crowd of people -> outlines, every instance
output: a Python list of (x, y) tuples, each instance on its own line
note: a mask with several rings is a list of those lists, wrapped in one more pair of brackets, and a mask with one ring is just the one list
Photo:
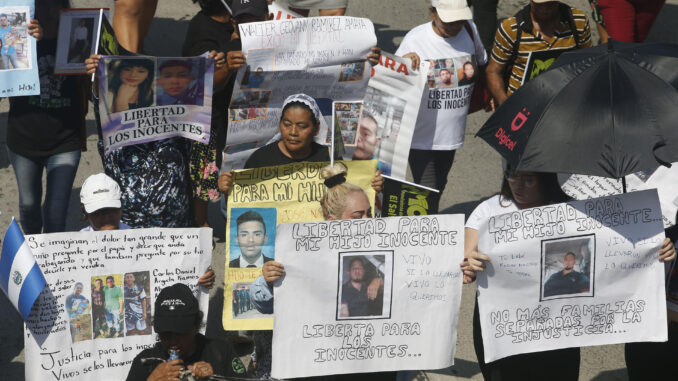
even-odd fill
[[(208, 203), (226, 196), (233, 186), (233, 172), (220, 171), (229, 120), (227, 113), (233, 91), (236, 72), (244, 67), (251, 72), (246, 78), (252, 88), (262, 83), (261, 68), (249, 67), (238, 33), (238, 25), (270, 19), (267, 0), (192, 0), (202, 8), (191, 20), (180, 52), (187, 57), (208, 53), (215, 61), (210, 140), (205, 144), (179, 137), (131, 145), (105, 152), (100, 138), (98, 148), (105, 173), (93, 175), (82, 184), (80, 208), (86, 231), (165, 227), (208, 227)], [(416, 122), (408, 159), (414, 182), (444, 192), (457, 150), (463, 145), (469, 107), (435, 108), (426, 99), (439, 99), (446, 87), (485, 83), (492, 99), (487, 108), (498, 107), (523, 84), (529, 52), (548, 50), (569, 51), (593, 46), (589, 20), (584, 12), (559, 1), (525, 0), (525, 8), (497, 24), (497, 0), (472, 0), (473, 13), (465, 0), (430, 0), (427, 6), (430, 21), (409, 30), (395, 53), (410, 60), (415, 71), (423, 61), (443, 62), (429, 77)], [(86, 149), (85, 120), (90, 99), (96, 106), (100, 99), (88, 76), (54, 76), (59, 9), (70, 8), (70, 0), (41, 0), (36, 2), (35, 17), (28, 25), (28, 33), (37, 39), (41, 95), (10, 98), (7, 134), (8, 153), (19, 189), (20, 222), (25, 234), (64, 232), (70, 196), (82, 151)], [(157, 345), (140, 353), (130, 367), (128, 380), (173, 380), (188, 372), (203, 378), (211, 375), (242, 376), (244, 367), (232, 349), (198, 333), (203, 317), (195, 297), (186, 285), (176, 284), (162, 290), (156, 298), (152, 325), (159, 338)], [(465, 233), (465, 260), (461, 265), (465, 283), (472, 283), (491, 259), (478, 250), (478, 228), (493, 215), (567, 201), (553, 174), (521, 172), (504, 163), (504, 175), (499, 194), (481, 203), (467, 219)], [(151, 299), (132, 273), (126, 273), (122, 290), (111, 277), (92, 279), (91, 304), (82, 295), (83, 285), (78, 282), (66, 303), (74, 338), (79, 329), (79, 315), (91, 305), (95, 337), (117, 337), (124, 331), (146, 332)], [(315, 99), (305, 94), (292, 94), (285, 98), (279, 123), (279, 139), (255, 151), (244, 164), (248, 169), (302, 162), (327, 162), (331, 160), (329, 149), (315, 142), (323, 116)], [(255, 309), (264, 314), (273, 314), (273, 284), (285, 274), (285, 266), (262, 251), (268, 229), (261, 216), (244, 214), (237, 219), (237, 240), (242, 256), (229, 261), (229, 267), (262, 267), (262, 275), (248, 287), (233, 288), (233, 317)], [(472, 326), (475, 348), (484, 380), (552, 379), (577, 380), (579, 376), (579, 347), (513, 356), (485, 364), (477, 302)], [(603, 43), (608, 38), (643, 42), (664, 1), (590, 1)], [(150, 106), (153, 101), (153, 63), (145, 59), (130, 59), (111, 63), (110, 110), (119, 111)], [(370, 203), (364, 189), (346, 182), (347, 170), (340, 162), (322, 169), (326, 190), (319, 205), (325, 220), (373, 218)], [(113, 25), (118, 42), (130, 52), (142, 52), (144, 39), (154, 15), (158, 0), (116, 0)], [(651, 379), (672, 365), (670, 361), (660, 361), (677, 348), (678, 320), (671, 321), (668, 343), (638, 343), (626, 345), (626, 359), (631, 380)], [(356, 258), (349, 263), (349, 276), (341, 306), (341, 316), (353, 316), (381, 296), (383, 278), (365, 278), (365, 262)], [(182, 104), (190, 94), (191, 70), (184, 61), (169, 61), (159, 65), (158, 85), (169, 90), (163, 92), (162, 104)], [(586, 275), (576, 271), (578, 254), (567, 252), (561, 259), (563, 270), (552, 275), (546, 284), (550, 296), (578, 292), (587, 287)], [(306, 17), (311, 9), (318, 9), (321, 17), (345, 15), (348, 0), (288, 0), (290, 9)], [(253, 335), (257, 378), (270, 378), (272, 332), (264, 330)], [(397, 372), (324, 377), (320, 379), (396, 380)], [(657, 259), (667, 263), (677, 256), (670, 238), (665, 239)], [(5, 31), (7, 18), (0, 14), (0, 43), (5, 44), (4, 66), (12, 63)], [(200, 285), (211, 289), (217, 277), (211, 268), (198, 280)], [(85, 62), (89, 74), (94, 74), (102, 56), (92, 55)], [(379, 62), (380, 49), (375, 46), (364, 59), (374, 66)], [(379, 170), (370, 183), (378, 193), (384, 184)], [(458, 81), (452, 82), (453, 71), (457, 59), (462, 64)], [(42, 174), (47, 171), (46, 187), (43, 191)], [(376, 125), (374, 118), (360, 124)]]

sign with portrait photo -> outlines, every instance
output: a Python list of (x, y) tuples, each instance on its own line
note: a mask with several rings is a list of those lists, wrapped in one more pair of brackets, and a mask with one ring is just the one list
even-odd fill
[(28, 33), (28, 25), (34, 14), (34, 0), (0, 0), (0, 97), (8, 97), (34, 95), (40, 95), (40, 87), (35, 38)]
[(102, 10), (98, 9), (62, 9), (60, 18), (55, 69), (55, 74), (87, 74), (86, 66), (84, 62), (88, 57), (96, 52), (96, 46), (97, 28), (100, 23), (99, 17), (108, 17), (109, 13), (107, 9)]
[(478, 250), (491, 258), (485, 270), (477, 275), (478, 301), (486, 363), (512, 355), (575, 347), (643, 341), (666, 341), (667, 335), (664, 266), (658, 259), (664, 236), (661, 213), (656, 190), (643, 191), (527, 209), (491, 217), (480, 229)]
[(90, 232), (71, 232), (26, 236), (26, 241), (43, 273), (48, 285), (39, 296), (25, 326), (25, 340), (26, 381), (63, 380), (122, 380), (127, 376), (131, 362), (138, 353), (156, 344), (156, 333), (153, 328), (154, 302), (161, 289), (177, 283), (184, 283), (192, 289), (204, 314), (200, 330), (204, 332), (208, 310), (209, 292), (196, 283), (211, 263), (212, 233), (208, 228), (179, 229), (155, 228)]
[(105, 56), (99, 62), (97, 73), (99, 84), (99, 109), (101, 120), (104, 148), (106, 152), (125, 146), (176, 137), (183, 137), (208, 144), (210, 134), (214, 67), (213, 60), (202, 57)]
[(285, 267), (285, 276), (275, 282), (273, 345), (271, 377), (281, 379), (338, 374), (406, 370), (438, 369), (448, 367), (454, 363), (457, 324), (461, 298), (462, 276), (459, 265), (463, 259), (463, 215), (429, 216), (291, 223), (278, 226), (275, 256)]
[[(249, 286), (261, 273), (263, 264), (275, 258), (276, 228), (278, 224), (303, 221), (318, 221), (323, 219), (319, 201), (324, 194), (326, 189), (320, 173), (322, 168), (328, 165), (328, 162), (306, 162), (278, 166), (234, 171), (232, 187), (228, 194), (227, 206), (226, 241), (226, 262), (224, 296), (223, 325), (225, 330), (240, 330), (245, 329), (258, 330), (269, 329), (273, 327), (272, 315), (262, 314), (251, 307)], [(371, 187), (371, 181), (376, 170), (376, 161), (361, 161), (359, 162), (344, 162), (348, 169), (347, 182), (360, 186), (366, 193), (369, 200), (374, 200), (374, 191)]]

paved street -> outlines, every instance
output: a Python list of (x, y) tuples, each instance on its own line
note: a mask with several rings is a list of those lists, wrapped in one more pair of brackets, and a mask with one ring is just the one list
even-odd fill
[[(501, 179), (500, 156), (484, 142), (473, 137), (490, 114), (479, 112), (469, 117), (465, 145), (457, 154), (441, 204), (442, 213), (470, 213), (478, 202), (498, 192)], [(348, 15), (371, 18), (376, 27), (379, 45), (385, 51), (394, 52), (405, 33), (410, 29), (428, 20), (426, 0), (350, 0)], [(168, 56), (179, 55), (189, 21), (199, 8), (189, 0), (162, 0), (146, 41), (146, 50), (149, 55)], [(475, 285), (467, 285), (464, 289), (455, 362), (455, 366), (448, 369), (418, 373), (416, 380), (482, 380), (473, 348), (471, 319), (474, 299)], [(0, 378), (8, 380), (23, 380), (24, 368), (22, 325), (18, 316), (2, 294), (0, 303)], [(580, 380), (627, 380), (623, 357), (623, 345), (582, 348)], [(0, 212), (0, 234), (5, 232), (12, 216), (19, 216), (17, 187), (13, 172), (6, 155), (7, 99), (0, 102)], [(67, 225), (67, 230), (77, 230), (84, 225), (79, 220), (79, 199), (80, 185), (89, 175), (103, 171), (99, 156), (96, 151), (96, 131), (93, 111), (88, 116), (88, 151), (83, 154), (72, 193)], [(678, 0), (669, 0), (650, 35), (649, 40), (678, 43), (678, 36), (672, 28), (678, 16)], [(218, 203), (210, 206), (210, 221), (218, 242), (214, 253), (213, 266), (217, 272), (217, 285), (223, 283), (225, 226), (218, 211)], [(220, 316), (222, 306), (223, 290), (218, 285), (212, 292), (208, 334), (223, 335)], [(512, 14), (528, 0), (501, 0), (500, 5), (500, 18)], [(73, 6), (90, 8), (114, 5), (112, 0), (71, 0)], [(588, 2), (584, 0), (565, 1), (589, 12)], [(598, 39), (594, 28), (594, 44)]]

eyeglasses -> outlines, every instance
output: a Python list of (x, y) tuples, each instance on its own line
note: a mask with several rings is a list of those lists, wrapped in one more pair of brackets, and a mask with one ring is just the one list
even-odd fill
[(532, 175), (517, 175), (514, 173), (505, 172), (505, 177), (510, 185), (517, 185), (521, 182), (523, 186), (530, 188), (536, 186), (538, 182), (536, 176)]

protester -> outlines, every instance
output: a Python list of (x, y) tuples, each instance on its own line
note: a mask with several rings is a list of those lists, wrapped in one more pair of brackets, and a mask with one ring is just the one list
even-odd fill
[(601, 42), (607, 42), (607, 36), (615, 41), (634, 42), (643, 42), (646, 38), (663, 6), (666, 0), (589, 0), (593, 7), (597, 7), (597, 9), (600, 13), (601, 19), (596, 21), (598, 26), (602, 27), (606, 35), (604, 40), (601, 34)]
[(319, 13), (319, 16), (344, 16), (348, 4), (348, 0), (287, 0), (291, 11), (295, 12), (304, 17), (308, 17), (311, 9), (318, 9)]
[(113, 60), (109, 63), (108, 72), (110, 77), (108, 87), (110, 104), (109, 108), (112, 113), (151, 106), (154, 101), (154, 96), (153, 85), (154, 81), (155, 65), (151, 59), (131, 59)]
[[(501, 104), (514, 92), (521, 86), (528, 59), (529, 53), (548, 50), (562, 52), (574, 49), (587, 48), (592, 46), (589, 24), (588, 19), (583, 11), (571, 7), (563, 3), (551, 0), (531, 0), (527, 6), (513, 16), (502, 21), (496, 33), (490, 61), (486, 70), (487, 76), (488, 88), (497, 105)], [(504, 78), (508, 78), (506, 85)]]
[[(28, 32), (38, 40), (37, 51), (41, 91), (40, 95), (10, 98), (7, 129), (7, 151), (17, 180), (19, 198), (20, 220), (24, 234), (38, 234), (64, 231), (70, 195), (82, 150), (85, 146), (85, 116), (87, 112), (86, 82), (71, 76), (54, 76), (54, 70), (60, 9), (69, 7), (68, 0), (47, 0), (37, 3), (35, 10), (36, 18), (29, 23)], [(42, 175), (46, 169), (45, 202), (41, 209), (43, 189)], [(3, 22), (7, 18), (0, 16), (0, 39), (4, 39)], [(3, 61), (9, 56), (3, 55)]]
[[(447, 180), (456, 152), (463, 144), (470, 99), (470, 94), (458, 97), (452, 96), (453, 90), (434, 88), (435, 80), (429, 82), (424, 91), (413, 135), (409, 157), (409, 163), (415, 183), (437, 189), (442, 193), (446, 186)], [(413, 69), (418, 68), (421, 60), (444, 60), (459, 57), (465, 57), (476, 62), (477, 66), (484, 66), (487, 61), (487, 56), (475, 26), (471, 20), (472, 15), (465, 0), (432, 0), (428, 10), (432, 21), (418, 26), (407, 33), (395, 55), (411, 58)], [(439, 74), (446, 77), (444, 86), (456, 86), (456, 73), (454, 82), (449, 69), (441, 67)], [(435, 69), (431, 68), (429, 75), (433, 72), (435, 77)]]
[[(343, 164), (337, 162), (333, 165), (328, 165), (321, 170), (321, 175), (324, 180), (327, 191), (320, 201), (320, 205), (325, 220), (338, 220), (372, 218), (372, 212), (368, 197), (363, 189), (356, 185), (346, 182), (347, 170)], [(253, 282), (250, 290), (254, 307), (260, 312), (266, 314), (273, 314), (273, 283), (277, 281), (286, 273), (282, 263), (275, 261), (270, 261), (265, 263), (262, 269), (262, 275)], [(257, 360), (257, 378), (270, 378), (272, 331), (258, 331), (255, 337), (255, 353), (253, 357)], [(320, 380), (395, 380), (395, 372), (350, 374), (310, 378)], [(366, 296), (371, 300), (376, 299), (379, 289), (383, 284), (377, 279), (373, 279), (366, 287)]]
[[(193, 191), (193, 216), (196, 226), (208, 226), (208, 201), (217, 201), (220, 197), (217, 185), (219, 171), (222, 161), (222, 153), (225, 146), (227, 126), (227, 111), (235, 81), (235, 76), (225, 65), (215, 69), (213, 86), (212, 109), (210, 136), (208, 144), (197, 142), (192, 143), (191, 153), (189, 165), (191, 184)], [(233, 39), (234, 25), (231, 16), (221, 0), (192, 0), (200, 5), (201, 11), (194, 16), (189, 25), (182, 50), (182, 56), (196, 56), (208, 51), (218, 52), (222, 55), (241, 50), (239, 39)], [(268, 13), (267, 8), (263, 13), (265, 18)], [(236, 2), (234, 7), (240, 3)], [(238, 8), (234, 9), (239, 12)]]
[[(180, 375), (190, 374), (199, 379), (205, 378), (215, 375), (226, 377), (243, 376), (245, 367), (233, 349), (230, 344), (207, 338), (198, 331), (204, 314), (200, 311), (198, 301), (188, 286), (178, 283), (160, 290), (155, 302), (153, 328), (158, 335), (159, 341), (151, 348), (143, 350), (134, 358), (127, 377), (127, 381), (168, 380), (180, 380)], [(171, 352), (178, 355), (178, 359), (170, 359)]]
[[(122, 213), (121, 192), (119, 186), (115, 180), (103, 173), (92, 175), (86, 179), (82, 186), (80, 196), (83, 219), (88, 221), (89, 225), (80, 231), (99, 231), (123, 229), (130, 229), (130, 227), (121, 221)], [(203, 287), (210, 289), (213, 287), (216, 277), (215, 272), (210, 268), (198, 279), (198, 284)]]
[[(314, 99), (304, 94), (297, 94), (287, 97), (282, 106), (282, 115), (279, 123), (281, 139), (256, 150), (245, 163), (245, 168), (256, 168), (289, 164), (297, 162), (319, 162), (330, 161), (329, 150), (315, 142), (314, 138), (319, 131), (322, 115)], [(223, 172), (219, 178), (219, 189), (222, 193), (226, 193), (230, 190), (233, 179), (233, 172)], [(377, 192), (381, 191), (383, 184), (383, 179), (379, 170), (372, 180), (372, 187)]]
[(121, 46), (127, 50), (134, 53), (141, 53), (143, 49), (144, 39), (147, 34), (156, 11), (158, 0), (115, 0), (115, 4), (113, 22), (113, 28), (117, 39)]
[[(523, 209), (542, 206), (567, 201), (567, 197), (559, 187), (555, 174), (524, 172), (515, 172), (509, 167), (505, 172), (500, 194), (482, 202), (472, 213), (467, 220), (465, 231), (465, 261), (461, 264), (464, 274), (464, 282), (469, 283), (475, 280), (475, 274), (484, 270), (486, 262), (491, 260), (488, 256), (478, 251), (478, 230), (490, 217)], [(477, 300), (476, 300), (473, 322), (474, 345), (479, 364), (485, 380), (507, 380), (542, 379), (547, 373), (550, 380), (577, 380), (579, 376), (579, 347), (516, 355), (488, 363), (484, 363), (484, 352)], [(676, 255), (672, 242), (666, 239), (658, 257), (662, 261), (671, 261)], [(559, 369), (554, 374), (553, 369)]]

